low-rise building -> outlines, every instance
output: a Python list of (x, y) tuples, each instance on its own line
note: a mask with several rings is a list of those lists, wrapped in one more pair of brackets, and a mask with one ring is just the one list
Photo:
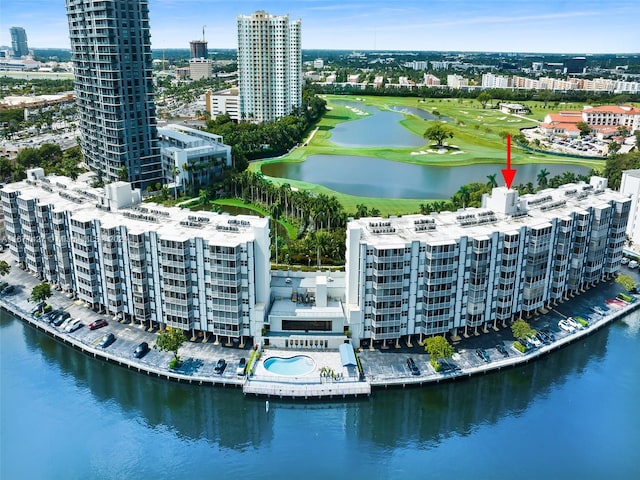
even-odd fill
[(171, 124), (158, 129), (163, 172), (168, 182), (175, 181), (175, 188), (190, 188), (196, 192), (201, 186), (209, 185), (213, 180), (221, 175), (224, 168), (230, 167), (232, 162), (231, 147), (223, 143), (223, 138), (218, 135), (175, 124)]
[(232, 88), (206, 94), (206, 102), (212, 119), (214, 119), (220, 115), (228, 115), (233, 121), (240, 122), (239, 107), (239, 92), (237, 87)]

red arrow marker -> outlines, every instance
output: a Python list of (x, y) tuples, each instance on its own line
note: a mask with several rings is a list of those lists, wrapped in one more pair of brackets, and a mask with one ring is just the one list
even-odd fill
[(506, 184), (507, 189), (510, 189), (515, 176), (518, 170), (511, 169), (511, 136), (507, 134), (507, 168), (501, 170), (504, 179)]

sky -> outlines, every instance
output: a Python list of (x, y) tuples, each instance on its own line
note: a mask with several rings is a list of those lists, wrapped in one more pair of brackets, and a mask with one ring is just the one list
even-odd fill
[[(636, 0), (403, 0), (297, 0), (289, 1), (213, 0), (149, 0), (152, 46), (154, 50), (169, 48), (188, 48), (190, 40), (202, 38), (203, 27), (210, 52), (218, 48), (237, 48), (236, 19), (238, 14), (248, 15), (257, 10), (302, 20), (302, 49), (513, 52), (574, 53), (640, 53), (640, 1)], [(68, 29), (64, 0), (0, 0), (0, 45), (10, 45), (10, 26), (25, 27), (30, 48), (69, 48)]]

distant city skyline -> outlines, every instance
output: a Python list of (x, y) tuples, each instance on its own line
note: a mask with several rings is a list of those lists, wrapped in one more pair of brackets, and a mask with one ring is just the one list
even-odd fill
[[(301, 19), (303, 26), (302, 49), (445, 51), (572, 53), (640, 53), (640, 29), (636, 26), (640, 14), (640, 3), (635, 0), (622, 0), (609, 4), (596, 0), (541, 0), (534, 2), (519, 0), (495, 0), (481, 1), (459, 0), (406, 0), (400, 3), (378, 0), (337, 1), (333, 0), (260, 1), (246, 0), (231, 2), (224, 0), (149, 0), (152, 49), (179, 48), (189, 49), (189, 41), (202, 38), (203, 24), (210, 50), (237, 47), (236, 19), (239, 14), (248, 15), (257, 10), (264, 10), (275, 15), (289, 14), (291, 20)], [(26, 30), (30, 48), (70, 48), (64, 0), (22, 0), (18, 2), (3, 2), (0, 20), (0, 45), (11, 46), (10, 27), (19, 26)]]

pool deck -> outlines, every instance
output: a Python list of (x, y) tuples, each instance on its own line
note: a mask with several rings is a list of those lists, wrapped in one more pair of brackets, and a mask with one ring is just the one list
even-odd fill
[[(592, 315), (588, 328), (571, 333), (557, 329), (557, 319), (581, 310), (614, 293), (615, 287), (610, 282), (598, 292), (592, 292), (572, 299), (548, 313), (537, 318), (532, 327), (551, 326), (556, 338), (554, 342), (523, 354), (512, 348), (513, 340), (508, 327), (464, 339), (456, 345), (456, 352), (452, 362), (460, 369), (436, 373), (429, 363), (429, 356), (416, 345), (406, 345), (399, 349), (360, 350), (358, 354), (364, 375), (361, 379), (356, 369), (343, 367), (338, 350), (283, 350), (266, 348), (250, 377), (236, 375), (236, 366), (241, 357), (249, 358), (252, 350), (217, 344), (210, 339), (187, 342), (180, 348), (181, 366), (176, 369), (169, 369), (168, 364), (173, 354), (152, 349), (141, 359), (134, 358), (133, 352), (138, 344), (145, 341), (152, 347), (158, 332), (147, 330), (143, 325), (124, 323), (93, 311), (56, 290), (47, 302), (55, 308), (69, 311), (72, 317), (81, 319), (85, 326), (74, 332), (68, 333), (29, 314), (33, 304), (28, 302), (29, 292), (40, 280), (12, 264), (11, 273), (1, 279), (16, 286), (16, 291), (10, 295), (0, 296), (0, 307), (18, 317), (25, 323), (53, 338), (89, 356), (147, 375), (183, 383), (241, 388), (245, 395), (299, 399), (314, 399), (369, 396), (378, 388), (418, 386), (477, 375), (525, 364), (585, 337), (640, 308), (639, 300), (601, 316)], [(274, 375), (264, 369), (263, 360), (273, 356), (290, 357), (303, 354), (314, 359), (316, 366), (312, 372), (299, 376)], [(504, 358), (492, 347), (502, 335), (510, 355)], [(109, 326), (92, 331), (85, 325), (99, 318), (108, 319)], [(117, 340), (107, 348), (100, 347), (99, 342), (103, 335), (110, 332), (115, 334)], [(414, 359), (420, 370), (420, 375), (412, 375), (406, 365), (408, 355)], [(476, 346), (487, 347), (490, 362), (483, 362), (475, 353)], [(219, 374), (213, 370), (219, 358), (227, 360), (227, 368)], [(331, 369), (335, 376), (320, 375), (321, 367)], [(5, 252), (0, 259), (10, 260)]]

